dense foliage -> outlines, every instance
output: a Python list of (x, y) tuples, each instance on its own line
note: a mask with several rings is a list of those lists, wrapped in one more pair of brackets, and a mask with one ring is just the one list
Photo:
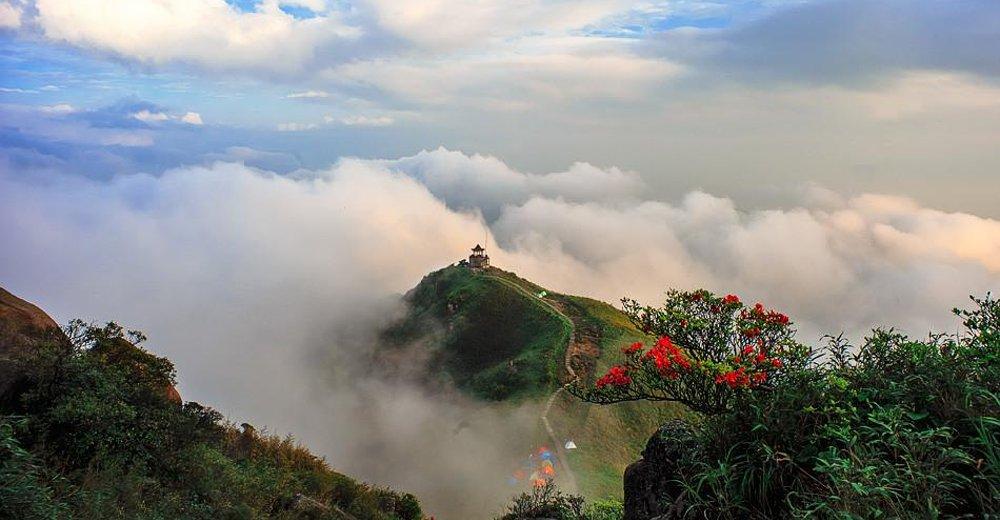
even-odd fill
[(663, 308), (642, 307), (626, 301), (626, 309), (637, 325), (662, 339), (648, 350), (642, 344), (627, 346), (628, 361), (611, 369), (593, 388), (574, 389), (584, 399), (599, 403), (642, 399), (679, 401), (702, 413), (694, 422), (696, 442), (675, 462), (673, 480), (681, 492), (660, 499), (685, 516), (715, 518), (827, 517), (832, 518), (891, 518), (980, 517), (1000, 510), (1000, 327), (1000, 303), (992, 299), (973, 299), (973, 309), (955, 312), (965, 324), (963, 333), (914, 340), (892, 330), (876, 330), (859, 345), (851, 346), (841, 337), (831, 338), (827, 347), (815, 353), (795, 342), (789, 319), (760, 305), (747, 308), (734, 295), (721, 298), (704, 291), (689, 293), (671, 292)]
[(620, 520), (623, 514), (621, 502), (614, 500), (599, 500), (587, 505), (582, 497), (574, 495), (563, 494), (550, 479), (542, 485), (536, 486), (529, 492), (525, 492), (514, 498), (504, 514), (496, 520), (536, 520), (540, 519), (563, 520)]
[(136, 346), (144, 339), (141, 334), (126, 331), (113, 323), (99, 328), (75, 321), (59, 339), (54, 337), (16, 355), (18, 383), (4, 395), (0, 429), (0, 518), (348, 518), (416, 520), (423, 517), (415, 497), (370, 487), (330, 470), (326, 464), (290, 439), (258, 434), (250, 424), (238, 429), (224, 422), (219, 413), (193, 402), (182, 404), (171, 396), (175, 374), (171, 363)]
[(643, 343), (634, 343), (622, 349), (626, 357), (625, 363), (611, 367), (607, 374), (597, 380), (593, 390), (577, 386), (571, 389), (588, 401), (602, 404), (635, 400), (674, 401), (682, 403), (694, 410), (710, 414), (721, 413), (740, 405), (751, 389), (760, 392), (771, 390), (790, 374), (806, 365), (809, 358), (809, 349), (793, 340), (794, 333), (787, 315), (765, 308), (761, 303), (747, 309), (735, 294), (719, 298), (704, 290), (689, 293), (671, 292), (663, 309), (643, 306), (631, 300), (624, 300), (624, 310), (640, 329), (659, 338), (647, 351)]

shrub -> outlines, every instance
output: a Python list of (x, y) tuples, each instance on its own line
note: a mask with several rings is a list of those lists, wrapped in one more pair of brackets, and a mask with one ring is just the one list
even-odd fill
[(588, 520), (622, 520), (624, 513), (623, 505), (620, 501), (612, 499), (596, 500), (585, 507), (584, 517)]
[(47, 471), (32, 454), (23, 448), (14, 434), (14, 429), (19, 423), (10, 418), (0, 418), (0, 518), (41, 519), (59, 518), (66, 515), (67, 506), (55, 498), (53, 489), (46, 481)]
[(625, 312), (641, 330), (660, 338), (650, 347), (638, 342), (623, 348), (627, 362), (612, 367), (591, 389), (578, 384), (569, 390), (586, 401), (603, 404), (634, 400), (676, 401), (705, 414), (721, 414), (746, 401), (750, 391), (769, 392), (790, 373), (805, 366), (810, 358), (810, 350), (795, 341), (789, 318), (784, 314), (766, 308), (760, 303), (748, 308), (734, 295), (719, 297), (706, 290), (690, 292), (670, 291), (662, 308), (643, 306), (632, 300), (622, 300)]
[[(225, 422), (218, 412), (193, 402), (181, 404), (171, 400), (167, 391), (175, 382), (173, 364), (138, 347), (145, 337), (112, 323), (97, 327), (75, 320), (66, 330), (69, 341), (43, 342), (18, 354), (18, 385), (4, 398), (0, 418), (0, 518), (264, 518), (338, 518), (335, 507), (340, 507), (360, 518), (376, 520), (418, 520), (422, 515), (416, 498), (389, 490), (373, 489), (335, 472), (292, 438), (258, 434), (249, 424), (241, 430)], [(315, 506), (310, 512), (296, 510), (296, 497)]]
[(534, 486), (530, 493), (525, 492), (514, 498), (506, 513), (496, 520), (533, 520), (543, 518), (557, 520), (587, 520), (584, 514), (584, 499), (578, 496), (566, 495), (559, 491), (552, 480), (546, 480), (542, 485)]
[[(691, 293), (670, 292), (663, 308), (642, 307), (626, 300), (626, 310), (637, 325), (661, 338), (650, 350), (643, 345), (626, 346), (628, 361), (597, 380), (594, 388), (578, 388), (573, 391), (588, 401), (603, 403), (640, 399), (680, 401), (702, 414), (695, 431), (700, 448), (678, 456), (676, 480), (681, 495), (670, 502), (683, 504), (685, 516), (728, 518), (821, 517), (851, 518), (981, 516), (1000, 510), (1000, 460), (996, 446), (1000, 435), (1000, 303), (990, 297), (974, 299), (972, 309), (954, 311), (964, 324), (964, 332), (915, 340), (892, 330), (876, 330), (855, 348), (841, 337), (831, 337), (820, 357), (796, 342), (788, 319), (759, 305), (747, 309), (733, 296), (720, 298), (701, 290)], [(747, 364), (747, 355), (761, 362)]]

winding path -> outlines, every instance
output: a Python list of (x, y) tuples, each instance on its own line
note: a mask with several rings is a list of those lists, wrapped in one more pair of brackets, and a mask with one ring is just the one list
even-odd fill
[(530, 292), (516, 283), (498, 276), (490, 275), (483, 275), (502, 283), (526, 296), (531, 300), (539, 303), (550, 311), (568, 327), (568, 336), (564, 359), (564, 367), (570, 378), (568, 382), (562, 385), (550, 395), (540, 415), (540, 420), (557, 454), (558, 461), (566, 478), (565, 488), (572, 493), (578, 492), (577, 482), (574, 474), (568, 464), (567, 452), (562, 442), (556, 435), (548, 418), (549, 413), (559, 395), (565, 391), (567, 387), (577, 381), (579, 377), (571, 365), (572, 354), (576, 336), (576, 327), (572, 320), (553, 304), (541, 297)]

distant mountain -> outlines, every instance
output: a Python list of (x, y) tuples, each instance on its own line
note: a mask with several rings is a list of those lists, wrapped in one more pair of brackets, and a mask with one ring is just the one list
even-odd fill
[[(588, 298), (557, 293), (494, 266), (476, 270), (463, 263), (432, 272), (404, 296), (407, 308), (403, 316), (383, 332), (383, 344), (387, 357), (414, 345), (427, 350), (424, 378), (429, 384), (452, 383), (470, 396), (489, 402), (537, 403), (540, 409), (539, 428), (533, 433), (539, 443), (552, 444), (567, 461), (571, 474), (557, 476), (557, 484), (576, 489), (591, 498), (623, 495), (621, 476), (625, 467), (638, 456), (650, 434), (667, 419), (683, 413), (678, 407), (663, 404), (631, 403), (612, 406), (589, 406), (559, 390), (562, 386), (578, 377), (587, 382), (621, 360), (621, 346), (647, 339), (621, 311), (606, 303)], [(563, 444), (572, 439), (578, 448), (565, 451)]]

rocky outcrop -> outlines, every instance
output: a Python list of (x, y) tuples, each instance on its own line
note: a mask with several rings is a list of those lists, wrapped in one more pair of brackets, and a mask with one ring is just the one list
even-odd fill
[(642, 458), (627, 467), (624, 474), (624, 520), (665, 520), (679, 518), (682, 510), (681, 489), (677, 472), (678, 462), (681, 458), (697, 449), (697, 442), (690, 426), (683, 421), (675, 420), (664, 424), (649, 440), (643, 452)]
[[(15, 359), (20, 353), (47, 342), (64, 344), (67, 349), (71, 348), (69, 340), (59, 327), (56, 321), (37, 306), (18, 297), (0, 287), (0, 403), (19, 380)], [(165, 398), (180, 405), (183, 400), (174, 385), (167, 385), (163, 390)], [(122, 339), (123, 348), (132, 349), (137, 347)]]
[(18, 380), (14, 358), (21, 352), (35, 347), (45, 341), (68, 342), (58, 325), (53, 319), (38, 307), (0, 288), (0, 402)]
[[(0, 322), (5, 323), (24, 334), (31, 334), (48, 329), (58, 328), (58, 324), (54, 320), (38, 307), (17, 297), (0, 287)], [(0, 344), (0, 352), (6, 345)]]

